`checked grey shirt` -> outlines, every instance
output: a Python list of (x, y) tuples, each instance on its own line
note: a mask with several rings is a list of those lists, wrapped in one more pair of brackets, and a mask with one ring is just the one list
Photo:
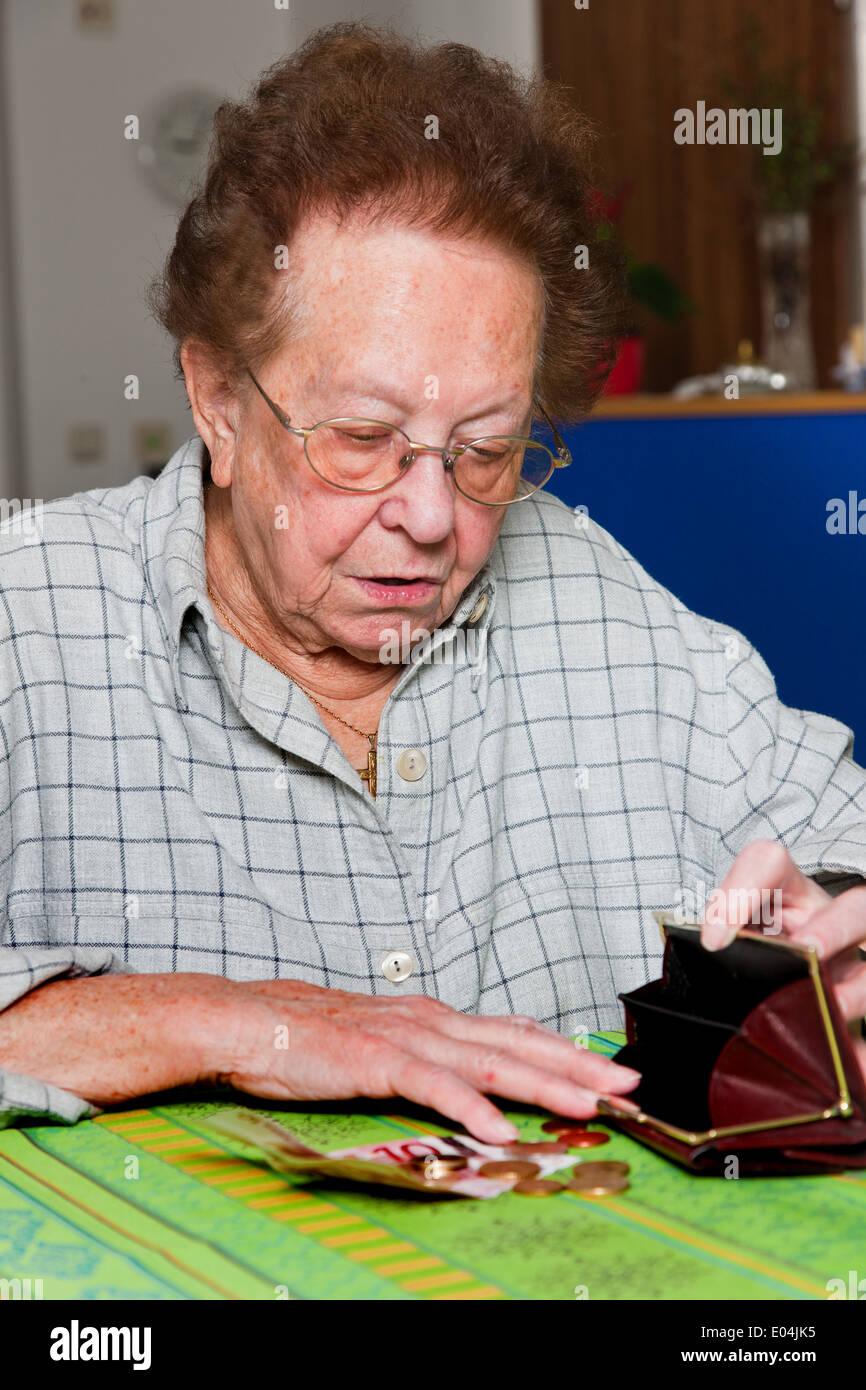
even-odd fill
[[(767, 667), (743, 634), (690, 612), (603, 529), (544, 491), (508, 511), (492, 556), (419, 656), (407, 661), (381, 715), (375, 802), (303, 691), (219, 625), (206, 592), (201, 440), (195, 436), (179, 449), (158, 477), (56, 500), (0, 537), (0, 1009), (48, 980), (108, 972), (203, 971), (241, 980), (285, 977), (381, 996), (423, 991), (467, 1012), (528, 1014), (565, 1033), (622, 1026), (619, 994), (658, 974), (662, 943), (651, 909), (699, 911), (742, 847), (758, 837), (782, 841), (805, 872), (866, 873), (866, 772), (852, 761), (852, 734), (841, 722), (781, 705)], [(45, 1116), (71, 1121), (95, 1111), (86, 1101), (35, 1078), (0, 1071), (0, 1123)]]

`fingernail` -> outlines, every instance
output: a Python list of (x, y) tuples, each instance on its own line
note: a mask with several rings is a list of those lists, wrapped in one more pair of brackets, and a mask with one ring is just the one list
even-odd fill
[(492, 1126), (493, 1133), (495, 1142), (504, 1143), (511, 1142), (519, 1138), (520, 1132), (516, 1126), (504, 1118), (500, 1121), (496, 1121)]
[(616, 1108), (621, 1108), (633, 1113), (640, 1113), (640, 1106), (622, 1096), (609, 1094), (606, 1098)]
[(631, 1112), (640, 1113), (640, 1107), (635, 1103), (623, 1097), (617, 1097), (617, 1103), (623, 1108)]
[(634, 1069), (622, 1066), (618, 1066), (618, 1075), (616, 1079), (623, 1082), (638, 1082), (641, 1078), (642, 1074)]
[(739, 928), (735, 927), (705, 932), (702, 937), (702, 944), (707, 951), (717, 951), (725, 948), (733, 941), (737, 934)]
[(820, 958), (823, 954), (823, 942), (815, 938), (806, 936), (797, 938), (798, 944), (815, 949)]

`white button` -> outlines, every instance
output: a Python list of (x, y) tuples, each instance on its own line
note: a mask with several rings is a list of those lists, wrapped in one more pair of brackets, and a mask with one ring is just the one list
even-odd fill
[(411, 748), (403, 750), (396, 763), (396, 770), (403, 780), (410, 782), (416, 781), (423, 777), (427, 769), (427, 760), (424, 754), (418, 748)]
[(475, 622), (481, 617), (487, 607), (488, 599), (487, 593), (482, 593), (472, 609), (468, 617), (468, 622)]
[(385, 978), (394, 983), (400, 983), (412, 975), (414, 968), (412, 957), (404, 951), (393, 951), (382, 961), (381, 970)]

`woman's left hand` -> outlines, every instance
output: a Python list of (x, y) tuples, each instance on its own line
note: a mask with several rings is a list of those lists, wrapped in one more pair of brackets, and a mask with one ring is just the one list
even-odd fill
[[(721, 884), (709, 895), (701, 938), (707, 949), (721, 949), (732, 942), (739, 928), (753, 923), (769, 935), (785, 935), (815, 947), (826, 966), (840, 1011), (848, 1022), (855, 1054), (866, 1078), (866, 1044), (861, 1033), (861, 1021), (866, 1013), (866, 963), (859, 947), (866, 942), (866, 885), (846, 890), (834, 898), (801, 871), (781, 843), (761, 839), (746, 846), (739, 854)], [(767, 916), (767, 906), (773, 908), (770, 922)]]

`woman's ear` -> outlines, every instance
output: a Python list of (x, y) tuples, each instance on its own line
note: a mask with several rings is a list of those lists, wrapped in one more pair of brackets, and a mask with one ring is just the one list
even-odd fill
[(225, 370), (205, 345), (196, 339), (188, 338), (182, 343), (180, 355), (189, 399), (197, 431), (207, 447), (211, 462), (211, 475), (216, 486), (227, 487), (231, 484), (233, 464), (237, 440), (238, 416), (235, 389)]

